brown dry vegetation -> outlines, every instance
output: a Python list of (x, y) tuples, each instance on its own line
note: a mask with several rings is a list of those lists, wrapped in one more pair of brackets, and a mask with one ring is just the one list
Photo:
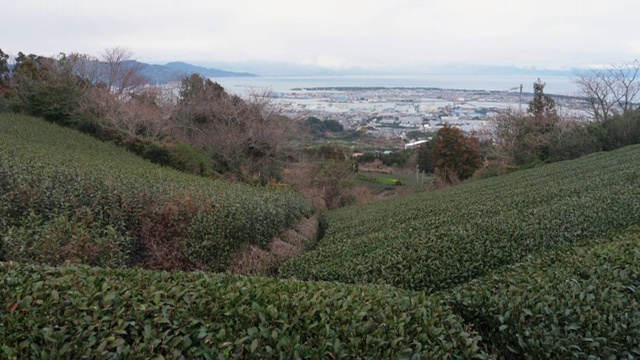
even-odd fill
[(283, 170), (283, 178), (284, 182), (293, 186), (302, 195), (311, 202), (315, 209), (321, 210), (326, 208), (324, 200), (322, 198), (322, 191), (312, 183), (313, 167), (312, 163), (299, 163), (295, 164), (289, 164), (291, 165)]
[(318, 225), (318, 216), (316, 215), (307, 219), (303, 219), (296, 228), (287, 230), (283, 236), (274, 238), (270, 244), (268, 249), (263, 249), (255, 245), (248, 245), (235, 256), (228, 270), (233, 274), (248, 275), (261, 275), (272, 276), (277, 275), (278, 267), (287, 260), (292, 258), (313, 247), (317, 241)]
[(149, 209), (148, 216), (142, 223), (140, 229), (140, 237), (141, 245), (145, 250), (145, 255), (144, 264), (145, 268), (157, 270), (182, 270), (187, 271), (196, 269), (195, 265), (190, 262), (185, 254), (183, 241), (185, 232), (191, 221), (198, 211), (197, 203), (188, 197), (168, 202), (153, 209)]

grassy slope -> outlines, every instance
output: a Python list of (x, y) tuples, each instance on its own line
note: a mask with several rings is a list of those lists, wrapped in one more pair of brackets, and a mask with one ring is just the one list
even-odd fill
[(544, 167), (471, 183), (450, 189), (337, 210), (328, 215), (329, 230), (316, 250), (287, 262), (281, 272), (282, 276), (302, 279), (339, 281), (349, 283), (383, 283), (409, 289), (432, 292), (460, 284), (506, 265), (516, 263), (529, 255), (586, 239), (607, 235), (640, 222), (640, 146), (634, 146), (607, 153), (594, 154), (575, 161), (552, 164)]
[[(61, 264), (69, 254), (64, 251), (79, 235), (90, 243), (83, 250), (97, 246), (95, 237), (105, 225), (117, 232), (128, 232), (130, 241), (149, 229), (139, 226), (169, 216), (167, 212), (194, 204), (195, 213), (186, 230), (188, 246), (201, 257), (208, 248), (219, 257), (225, 254), (216, 241), (236, 243), (245, 241), (262, 242), (269, 233), (281, 228), (304, 213), (306, 204), (288, 191), (262, 189), (208, 180), (152, 165), (114, 146), (96, 141), (84, 135), (29, 117), (3, 114), (0, 119), (0, 237), (6, 246), (6, 255), (0, 251), (0, 274), (0, 357), (15, 358), (32, 357), (147, 358), (153, 354), (161, 354), (168, 358), (212, 356), (234, 357), (293, 358), (300, 356), (389, 358), (405, 354), (437, 358), (448, 356), (467, 357), (478, 352), (477, 339), (465, 329), (460, 319), (445, 307), (432, 303), (426, 297), (390, 288), (377, 288), (192, 273), (149, 272), (136, 269), (104, 269), (81, 267), (49, 268), (38, 263)], [(87, 260), (67, 257), (72, 263)], [(204, 241), (211, 247), (197, 246)], [(114, 251), (130, 249), (109, 248)]]

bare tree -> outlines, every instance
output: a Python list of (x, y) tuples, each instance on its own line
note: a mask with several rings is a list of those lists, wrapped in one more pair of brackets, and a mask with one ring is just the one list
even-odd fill
[(234, 95), (230, 95), (218, 84), (194, 74), (184, 80), (175, 115), (175, 124), (178, 136), (184, 141), (205, 149), (220, 165), (222, 170), (244, 181), (269, 178), (276, 176), (282, 164), (284, 146), (289, 138), (289, 119), (283, 117), (265, 94), (255, 93), (250, 94), (244, 99)]
[(618, 105), (624, 113), (625, 111), (631, 110), (637, 95), (640, 91), (640, 81), (638, 81), (638, 77), (640, 69), (640, 62), (636, 59), (635, 61), (618, 66), (614, 66), (611, 72), (615, 80), (615, 87), (613, 91), (618, 100)]
[(526, 113), (521, 110), (516, 110), (510, 108), (497, 114), (490, 119), (489, 126), (493, 144), (492, 150), (492, 154), (501, 166), (505, 166), (514, 163), (517, 151), (525, 136), (527, 127), (526, 125), (527, 119)]
[(579, 74), (574, 81), (578, 87), (580, 95), (585, 98), (591, 108), (591, 114), (596, 121), (606, 121), (611, 115), (620, 114), (632, 109), (635, 100), (640, 90), (640, 81), (637, 79), (640, 71), (640, 62), (636, 59), (635, 61), (606, 69), (595, 69), (585, 73)]
[(132, 52), (124, 48), (116, 47), (107, 49), (102, 53), (100, 58), (84, 56), (78, 66), (77, 72), (94, 85), (87, 91), (87, 95), (82, 108), (86, 116), (92, 116), (105, 127), (130, 136), (143, 136), (155, 138), (163, 137), (168, 131), (168, 124), (167, 117), (162, 114), (162, 105), (167, 105), (159, 88), (146, 86), (147, 81), (141, 73), (143, 65), (134, 61)]
[(130, 50), (120, 47), (107, 48), (101, 55), (100, 62), (100, 80), (104, 82), (107, 88), (121, 97), (126, 91), (134, 91), (148, 83), (148, 81), (141, 73), (143, 69), (142, 64), (134, 60), (133, 54)]

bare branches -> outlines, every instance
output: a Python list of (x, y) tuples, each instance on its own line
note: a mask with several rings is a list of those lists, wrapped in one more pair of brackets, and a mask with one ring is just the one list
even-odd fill
[(637, 60), (607, 69), (592, 70), (586, 73), (579, 74), (574, 81), (578, 88), (580, 93), (590, 105), (593, 118), (598, 121), (605, 121), (612, 115), (621, 114), (632, 109), (640, 90), (640, 82), (638, 78), (640, 70), (640, 62)]
[(634, 62), (623, 64), (622, 66), (614, 67), (612, 70), (612, 75), (616, 80), (616, 87), (614, 91), (619, 99), (618, 102), (623, 112), (630, 110), (640, 90), (640, 82), (638, 81), (638, 77), (640, 69), (640, 62), (636, 59)]
[(133, 91), (145, 85), (148, 81), (140, 74), (144, 66), (133, 59), (133, 53), (127, 49), (119, 47), (107, 48), (101, 55), (101, 67), (100, 79), (105, 83), (107, 88), (113, 90), (117, 95), (121, 95), (126, 91)]
[(163, 116), (161, 104), (165, 103), (163, 95), (157, 88), (145, 87), (147, 80), (141, 75), (142, 65), (132, 60), (133, 55), (131, 51), (118, 47), (106, 49), (101, 55), (101, 59), (82, 55), (76, 55), (79, 59), (76, 72), (92, 85), (86, 92), (86, 100), (82, 105), (81, 110), (85, 116), (91, 115), (98, 119), (107, 128), (131, 136), (143, 135), (153, 138), (160, 138), (168, 132), (168, 125), (167, 116)]
[(251, 94), (245, 99), (227, 94), (221, 86), (196, 74), (184, 80), (175, 115), (175, 126), (180, 138), (205, 150), (218, 161), (224, 171), (232, 174), (244, 181), (260, 178), (271, 178), (279, 169), (284, 145), (289, 137), (286, 118), (281, 117), (278, 111), (273, 107), (265, 94)]
[(498, 161), (501, 166), (505, 166), (514, 162), (515, 154), (519, 145), (526, 133), (526, 128), (525, 124), (527, 118), (524, 112), (509, 108), (491, 118), (489, 125), (494, 146), (492, 147), (493, 155)]

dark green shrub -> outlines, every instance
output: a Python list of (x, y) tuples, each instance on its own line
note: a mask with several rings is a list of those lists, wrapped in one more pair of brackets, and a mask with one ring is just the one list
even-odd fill
[(169, 150), (165, 147), (153, 140), (145, 138), (130, 138), (125, 141), (125, 145), (128, 150), (155, 164), (166, 166), (171, 163), (171, 158)]
[(123, 142), (127, 149), (135, 154), (156, 164), (169, 167), (187, 173), (208, 177), (214, 174), (212, 167), (213, 160), (203, 151), (197, 149), (185, 144), (169, 142), (160, 142), (146, 138), (130, 138)]
[(381, 158), (384, 165), (388, 166), (403, 167), (412, 152), (404, 150), (402, 151), (395, 151), (388, 154), (384, 154)]
[(584, 124), (573, 124), (564, 129), (556, 131), (555, 137), (551, 141), (549, 145), (549, 161), (553, 162), (566, 160), (570, 160), (599, 151), (601, 146), (598, 138), (591, 133)]
[(344, 151), (340, 146), (333, 144), (329, 144), (327, 145), (321, 145), (317, 147), (311, 148), (306, 148), (306, 153), (320, 160), (324, 160), (345, 161), (347, 157)]
[(620, 148), (629, 145), (640, 143), (640, 110), (631, 110), (622, 115), (616, 115), (608, 118), (604, 121), (594, 123), (590, 125), (590, 131), (597, 136), (600, 141), (603, 150), (608, 151)]
[(468, 359), (480, 354), (477, 337), (467, 331), (464, 324), (444, 306), (431, 302), (425, 294), (404, 292), (393, 288), (356, 286), (326, 283), (313, 283), (198, 273), (173, 273), (132, 270), (109, 270), (81, 267), (50, 268), (0, 263), (0, 354), (7, 358), (152, 358), (156, 356), (167, 358), (258, 358), (262, 359), (329, 358), (387, 359), (391, 358)]
[(13, 261), (25, 263), (45, 264), (54, 266), (72, 263), (78, 263), (104, 267), (120, 267), (126, 265), (128, 258), (128, 251), (131, 245), (129, 236), (120, 232), (114, 227), (110, 225), (103, 226), (98, 222), (91, 222), (81, 218), (76, 214), (66, 214), (54, 215), (47, 221), (33, 212), (23, 219), (19, 226), (10, 226), (0, 239), (6, 248), (5, 257)]
[(640, 356), (640, 268), (637, 263), (640, 256), (639, 228), (634, 228), (625, 235), (617, 237), (611, 242), (598, 244), (594, 242), (576, 248), (564, 247), (557, 251), (548, 251), (521, 264), (510, 267), (499, 273), (483, 277), (445, 292), (440, 297), (468, 322), (474, 323), (474, 329), (481, 332), (484, 346), (497, 352), (500, 358), (515, 359), (582, 359), (601, 358), (632, 359)]
[[(122, 263), (120, 256), (117, 261), (107, 257), (101, 260), (79, 254), (70, 257), (63, 246), (87, 250), (124, 247), (121, 254), (128, 264), (164, 269), (192, 269), (195, 263), (205, 269), (223, 270), (229, 256), (248, 243), (266, 247), (268, 243), (312, 211), (310, 204), (289, 189), (267, 189), (209, 180), (153, 165), (112, 144), (103, 143), (74, 131), (28, 117), (13, 115), (0, 115), (0, 232), (2, 241), (14, 244), (28, 244), (25, 254), (11, 252), (3, 245), (6, 260), (56, 263), (55, 255), (43, 254), (44, 249), (56, 248), (64, 261), (114, 266)], [(90, 237), (95, 243), (65, 241), (65, 233), (80, 238)], [(44, 239), (45, 245), (28, 243), (34, 235)], [(203, 251), (191, 257), (195, 248)]]
[(358, 162), (363, 164), (372, 162), (376, 160), (377, 158), (376, 154), (375, 153), (367, 152), (363, 155), (361, 156), (356, 158), (356, 159)]
[(0, 87), (0, 113), (9, 112), (13, 111), (15, 107), (15, 104), (5, 97), (4, 97), (2, 93), (2, 89)]
[(309, 130), (314, 137), (319, 138), (326, 138), (328, 133), (339, 133), (344, 131), (344, 127), (339, 121), (333, 120), (322, 120), (315, 117), (310, 117), (304, 121), (303, 126)]
[(474, 178), (478, 178), (482, 179), (494, 177), (506, 174), (506, 173), (510, 172), (509, 169), (505, 168), (494, 163), (489, 163), (489, 165), (484, 168), (479, 170), (474, 174)]
[(171, 163), (171, 167), (181, 171), (205, 177), (209, 177), (213, 175), (215, 166), (211, 157), (203, 151), (182, 143), (170, 143), (166, 145), (170, 149)]
[(430, 174), (435, 172), (436, 160), (434, 154), (434, 150), (435, 140), (429, 140), (429, 141), (420, 145), (418, 152), (418, 162), (419, 170)]
[(502, 176), (472, 182), (452, 188), (340, 209), (326, 214), (329, 225), (326, 236), (315, 250), (288, 261), (280, 270), (280, 276), (309, 280), (339, 281), (349, 283), (382, 283), (412, 290), (433, 292), (457, 285), (505, 266), (521, 261), (529, 255), (566, 244), (613, 233), (640, 222), (640, 146), (636, 145), (612, 152), (594, 154), (572, 161), (551, 164)]

